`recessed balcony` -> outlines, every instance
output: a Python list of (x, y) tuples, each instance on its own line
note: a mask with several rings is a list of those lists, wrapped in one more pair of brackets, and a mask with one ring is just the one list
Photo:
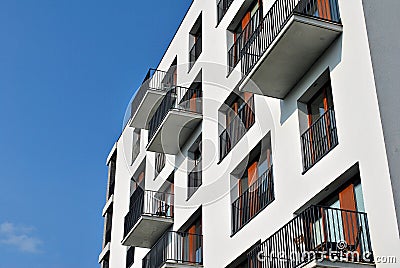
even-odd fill
[(219, 147), (220, 157), (221, 162), (226, 156), (243, 137), (252, 126), (254, 125), (255, 121), (254, 96), (251, 97), (237, 112), (235, 116), (226, 127), (222, 132), (219, 137), (219, 141), (220, 149)]
[(188, 233), (168, 231), (162, 236), (143, 259), (143, 268), (184, 268), (203, 267), (203, 239), (202, 235)]
[(275, 199), (274, 192), (272, 165), (268, 170), (261, 175), (257, 180), (250, 185), (248, 189), (235, 200), (232, 204), (232, 234), (234, 234), (238, 231), (255, 217)]
[(368, 226), (367, 214), (363, 212), (353, 211), (327, 207), (317, 206), (312, 206), (294, 218), (248, 254), (248, 263), (254, 265), (248, 267), (305, 267), (309, 268), (322, 267), (355, 267), (375, 267), (374, 263)]
[(122, 244), (126, 246), (130, 246), (147, 248), (151, 248), (159, 238), (173, 223), (173, 194), (161, 192), (150, 191), (137, 188), (131, 197), (131, 201), (129, 211), (125, 217), (124, 228), (124, 237)]
[(336, 123), (334, 107), (331, 107), (322, 115), (301, 135), (301, 139), (303, 162), (304, 173), (312, 167), (327, 154), (334, 148), (339, 144), (338, 139)]
[(283, 99), (331, 44), (342, 34), (342, 28), (337, 0), (277, 0), (265, 16), (260, 24), (241, 50), (241, 70), (243, 74), (243, 78), (239, 85), (239, 90), (277, 98)]
[(182, 146), (192, 134), (195, 129), (201, 122), (203, 118), (202, 113), (202, 90), (199, 88), (186, 88), (177, 86), (169, 91), (165, 95), (149, 123), (149, 142), (147, 146), (147, 150), (157, 152), (176, 155)]
[(156, 110), (161, 101), (165, 95), (169, 90), (175, 86), (176, 82), (176, 78), (174, 72), (169, 71), (169, 72), (154, 69), (150, 69), (145, 78), (141, 86), (137, 91), (131, 104), (131, 122), (129, 126), (137, 128), (147, 129), (148, 122)]

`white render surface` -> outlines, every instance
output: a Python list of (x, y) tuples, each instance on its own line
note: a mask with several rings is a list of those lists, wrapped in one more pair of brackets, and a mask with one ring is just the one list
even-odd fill
[[(123, 131), (116, 144), (118, 154), (113, 202), (113, 214), (112, 237), (110, 245), (110, 268), (125, 268), (127, 248), (120, 243), (123, 239), (124, 218), (128, 211), (130, 192), (130, 179), (142, 161), (146, 161), (146, 190), (158, 190), (175, 168), (175, 206), (173, 230), (178, 230), (197, 209), (202, 205), (203, 265), (207, 268), (222, 268), (229, 264), (259, 240), (263, 241), (292, 219), (294, 212), (306, 204), (352, 166), (358, 163), (374, 256), (397, 256), (397, 264), (376, 263), (376, 267), (400, 267), (400, 242), (389, 171), (370, 54), (362, 0), (339, 0), (339, 7), (344, 31), (313, 65), (283, 100), (255, 95), (256, 123), (225, 158), (222, 162), (218, 164), (218, 110), (240, 80), (240, 63), (236, 66), (235, 71), (227, 77), (227, 37), (226, 30), (245, 0), (235, 0), (217, 27), (216, 0), (194, 0), (175, 36), (157, 68), (166, 71), (177, 56), (178, 85), (189, 86), (201, 70), (202, 74), (203, 106), (203, 120), (179, 154), (167, 156), (166, 166), (158, 177), (154, 179), (154, 153), (147, 151), (147, 131), (142, 129), (140, 154), (131, 166), (131, 157), (133, 128), (128, 126)], [(275, 200), (236, 234), (231, 237), (231, 220), (230, 173), (270, 130), (274, 165)], [(339, 144), (312, 168), (303, 175), (299, 122), (298, 100), (323, 72), (329, 68), (335, 110)], [(202, 137), (203, 181), (202, 186), (187, 200), (188, 147), (200, 133)], [(188, 56), (189, 32), (200, 14), (202, 14), (202, 54), (188, 73)], [(149, 250), (136, 247), (134, 268), (142, 267), (142, 259)], [(275, 1), (264, 0), (264, 15)], [(148, 66), (143, 66), (144, 73)]]

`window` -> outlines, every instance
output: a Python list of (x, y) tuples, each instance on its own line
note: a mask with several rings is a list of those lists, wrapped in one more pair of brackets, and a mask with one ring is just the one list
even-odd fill
[(320, 233), (325, 234), (313, 237), (312, 237), (314, 245), (320, 245), (327, 243), (335, 244), (341, 241), (346, 241), (348, 247), (352, 250), (358, 251), (359, 253), (364, 252), (364, 249), (370, 246), (364, 241), (368, 241), (367, 237), (368, 227), (367, 220), (364, 214), (356, 213), (354, 212), (364, 212), (364, 204), (362, 192), (362, 188), (359, 173), (350, 180), (350, 182), (341, 187), (327, 198), (319, 204), (322, 206), (330, 208), (330, 211), (320, 212), (319, 210), (319, 215), (313, 223), (311, 232)]
[(133, 133), (132, 154), (131, 165), (133, 164), (140, 152), (140, 140), (141, 134), (140, 129), (134, 129)]
[(155, 155), (155, 178), (157, 178), (157, 177), (165, 166), (166, 160), (166, 155), (163, 153), (156, 152)]
[(107, 197), (107, 201), (114, 193), (115, 183), (116, 169), (116, 165), (117, 155), (116, 151), (115, 151), (112, 156), (108, 165), (108, 184)]
[(218, 12), (217, 19), (217, 24), (219, 24), (222, 19), (233, 2), (233, 0), (219, 0), (219, 1), (217, 5), (217, 14)]
[(262, 7), (262, 0), (256, 0), (248, 4), (244, 3), (244, 5), (238, 13), (231, 24), (228, 28), (228, 38), (232, 39), (228, 41), (228, 61), (229, 71), (230, 73), (240, 60), (241, 56), (242, 50), (249, 39), (252, 33), (256, 30), (260, 23), (262, 19), (263, 14)]
[(113, 211), (112, 206), (108, 209), (108, 210), (105, 216), (105, 233), (104, 238), (103, 249), (110, 241), (111, 243), (111, 239), (112, 221)]
[(239, 230), (258, 214), (262, 210), (270, 204), (274, 199), (274, 192), (271, 142), (269, 133), (250, 153), (238, 166), (231, 175), (232, 193), (231, 192), (232, 204), (232, 233), (234, 234)]
[(108, 252), (103, 259), (101, 263), (101, 268), (109, 268), (109, 261), (110, 255)]
[(184, 232), (187, 236), (184, 238), (184, 242), (183, 251), (184, 259), (188, 260), (191, 263), (202, 263), (202, 221), (201, 214), (196, 220), (187, 227), (186, 228)]
[(187, 196), (188, 200), (197, 190), (202, 184), (202, 163), (201, 142), (202, 136), (200, 135), (196, 140), (191, 147), (188, 152), (189, 159), (188, 164), (188, 169), (189, 171), (188, 176), (188, 189)]
[(299, 110), (303, 110), (306, 117), (300, 115), (299, 118), (304, 121), (299, 123), (301, 128), (303, 124), (307, 128), (301, 135), (301, 139), (303, 158), (303, 167), (305, 172), (313, 166), (338, 144), (338, 139), (336, 125), (335, 114), (332, 95), (331, 84), (329, 78), (324, 77), (326, 74), (319, 78), (309, 90), (312, 94), (307, 91), (305, 95), (311, 95), (311, 97), (301, 101), (299, 105)]
[(220, 125), (225, 125), (225, 129), (222, 130), (220, 136), (220, 162), (225, 157), (240, 140), (246, 133), (255, 122), (254, 105), (254, 97), (252, 93), (245, 92), (243, 95), (238, 95), (234, 93), (231, 94), (220, 109), (220, 117), (225, 122), (221, 122)]
[(127, 251), (126, 262), (126, 268), (128, 268), (132, 266), (134, 262), (135, 248), (135, 247), (130, 246), (132, 247), (129, 247)]
[(190, 50), (189, 53), (189, 71), (193, 66), (196, 61), (200, 55), (202, 51), (202, 16), (200, 15), (198, 19), (196, 21), (190, 32), (189, 45)]

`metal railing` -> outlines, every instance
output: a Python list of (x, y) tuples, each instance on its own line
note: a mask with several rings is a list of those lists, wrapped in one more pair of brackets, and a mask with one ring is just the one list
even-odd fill
[(301, 135), (301, 139), (303, 159), (303, 163), (304, 171), (308, 170), (338, 144), (338, 140), (337, 131), (334, 108), (331, 107)]
[(191, 69), (196, 61), (200, 55), (202, 51), (202, 35), (198, 36), (189, 52), (189, 69)]
[(202, 264), (203, 260), (203, 239), (202, 235), (179, 232), (167, 231), (157, 242), (143, 259), (142, 266), (144, 268), (157, 268), (161, 267), (164, 263), (179, 263), (198, 264)]
[(155, 69), (150, 69), (146, 75), (144, 80), (139, 88), (136, 92), (132, 101), (130, 104), (130, 113), (129, 117), (125, 118), (124, 127), (129, 120), (136, 112), (147, 91), (150, 89), (152, 90), (167, 91), (176, 85), (176, 79), (175, 74), (172, 70), (167, 72)]
[(232, 149), (240, 140), (247, 132), (255, 122), (254, 103), (254, 95), (247, 102), (246, 104), (239, 109), (237, 114), (232, 120), (223, 132), (221, 133), (219, 138), (220, 142), (220, 160), (222, 160)]
[(319, 206), (311, 206), (293, 219), (248, 254), (248, 259), (249, 267), (258, 267), (293, 268), (316, 259), (338, 258), (337, 260), (352, 262), (373, 262), (373, 257), (369, 232), (367, 213)]
[(160, 104), (155, 113), (149, 122), (149, 141), (150, 141), (160, 126), (162, 122), (167, 115), (170, 110), (176, 110), (195, 113), (202, 114), (202, 92), (201, 88), (188, 88), (176, 86), (169, 90), (166, 94)]
[(132, 165), (138, 156), (140, 152), (140, 139), (141, 138), (137, 139), (135, 143), (133, 144), (132, 151), (132, 159), (131, 163)]
[(245, 75), (249, 74), (255, 65), (282, 30), (291, 16), (295, 13), (339, 23), (340, 23), (340, 17), (337, 0), (277, 0), (270, 9), (244, 46), (241, 55), (242, 73)]
[(127, 249), (126, 262), (126, 268), (127, 268), (131, 267), (134, 262), (135, 251), (135, 247), (129, 247), (128, 251)]
[(217, 5), (217, 19), (218, 19), (217, 23), (219, 24), (222, 19), (233, 2), (235, 0), (220, 0)]
[(188, 184), (187, 193), (188, 199), (193, 195), (202, 184), (202, 162), (201, 157), (197, 162), (193, 169), (192, 169), (188, 175)]
[(232, 234), (234, 234), (250, 221), (261, 211), (271, 203), (275, 198), (274, 192), (273, 171), (271, 165), (270, 169), (263, 173), (255, 182), (250, 185), (248, 189), (235, 200), (232, 204)]
[(125, 217), (124, 222), (124, 237), (128, 234), (143, 214), (144, 215), (158, 217), (173, 218), (174, 208), (173, 210), (174, 199), (174, 195), (170, 193), (160, 192), (145, 190), (139, 187), (135, 191), (132, 195), (130, 202), (129, 211)]
[(155, 159), (155, 178), (156, 178), (165, 166), (166, 162), (166, 155), (163, 153), (156, 152)]
[(256, 12), (254, 13), (249, 22), (242, 31), (237, 37), (234, 43), (228, 51), (228, 71), (229, 73), (233, 70), (240, 60), (242, 56), (242, 50), (252, 34), (258, 26), (260, 24), (262, 17), (262, 9), (258, 8)]

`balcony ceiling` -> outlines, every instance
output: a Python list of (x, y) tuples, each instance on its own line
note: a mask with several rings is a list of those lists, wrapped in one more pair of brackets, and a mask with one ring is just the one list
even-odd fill
[(144, 248), (151, 248), (157, 241), (164, 232), (173, 224), (173, 218), (168, 218), (152, 216), (142, 215), (139, 220), (132, 229), (127, 235), (122, 242), (122, 245), (127, 246), (132, 246)]
[(286, 25), (275, 40), (261, 57), (239, 87), (240, 91), (245, 91), (281, 99), (283, 99), (312, 66), (315, 62), (342, 32), (342, 26), (339, 24), (295, 14), (289, 20)]
[(166, 93), (166, 91), (148, 89), (142, 99), (135, 113), (133, 114), (130, 126), (136, 128), (147, 129), (147, 124), (148, 122), (152, 117)]
[(166, 117), (161, 124), (150, 141), (147, 147), (147, 151), (160, 152), (175, 155), (179, 153), (181, 147), (192, 134), (196, 127), (198, 126), (202, 119), (202, 115), (198, 113), (194, 113), (185, 111), (172, 110), (168, 112)]

